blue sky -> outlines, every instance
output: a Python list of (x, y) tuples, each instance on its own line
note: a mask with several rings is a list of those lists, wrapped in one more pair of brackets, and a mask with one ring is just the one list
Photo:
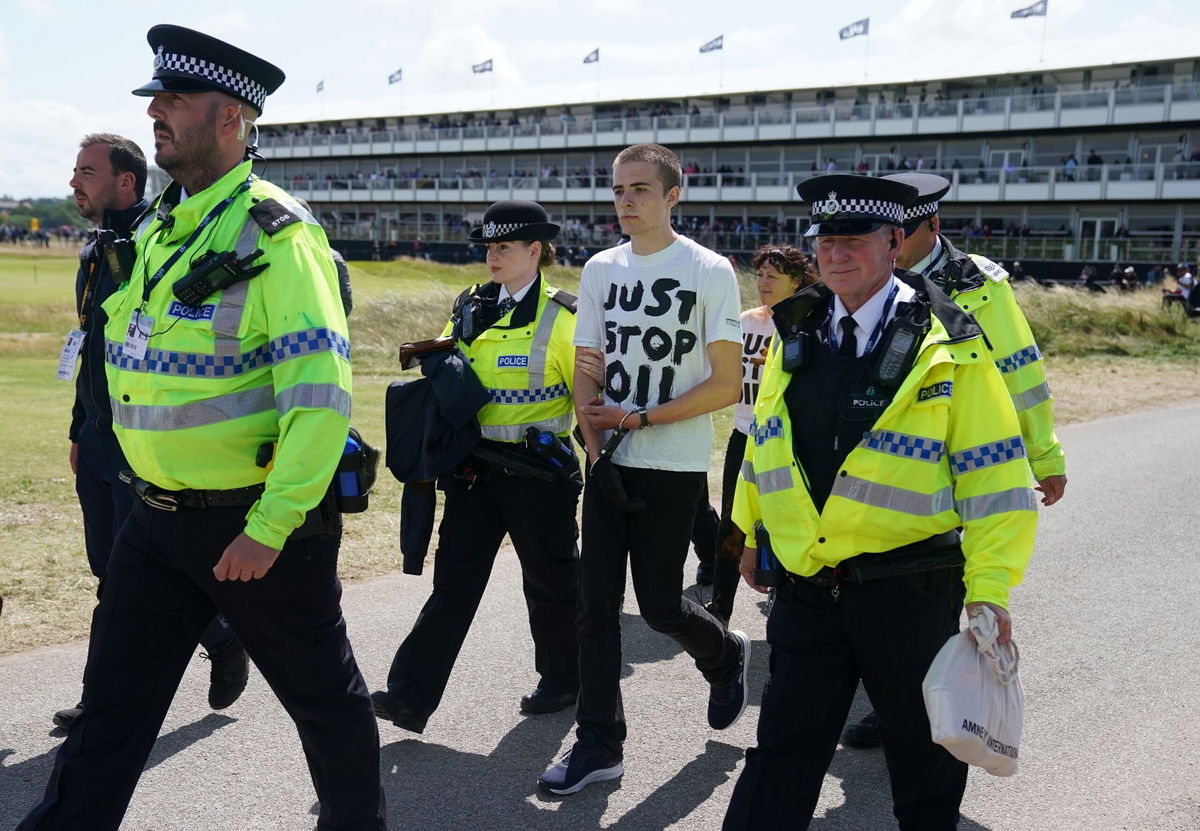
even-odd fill
[[(296, 0), (233, 4), (214, 11), (209, 4), (166, 4), (135, 0), (5, 0), (0, 30), (0, 196), (64, 196), (81, 135), (100, 130), (126, 134), (149, 151), (152, 143), (144, 101), (128, 93), (150, 77), (153, 59), (144, 34), (155, 23), (174, 23), (200, 29), (258, 54), (284, 68), (289, 80), (267, 103), (263, 121), (469, 110), (618, 98), (888, 82), (1200, 55), (1200, 15), (1181, 12), (1192, 2), (1092, 0), (1051, 0), (1045, 24), (1045, 61), (1039, 65), (1043, 19), (1011, 20), (1008, 14), (1027, 0), (852, 0), (839, 4), (750, 0), (734, 3), (700, 0), (523, 0), (519, 4), (458, 0)], [(866, 16), (872, 20), (870, 37), (838, 41), (838, 29)], [(724, 51), (700, 55), (699, 45), (724, 33)], [(495, 73), (472, 75), (469, 65), (493, 58)], [(596, 46), (602, 51), (598, 65), (583, 65), (582, 58)], [(402, 66), (404, 82), (389, 87), (386, 76)]]

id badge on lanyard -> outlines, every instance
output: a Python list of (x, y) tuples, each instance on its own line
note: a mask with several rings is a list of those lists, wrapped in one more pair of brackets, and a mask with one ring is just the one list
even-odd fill
[(146, 354), (148, 343), (154, 324), (154, 319), (145, 314), (139, 308), (132, 311), (123, 346), (123, 354), (136, 360), (143, 360)]
[(80, 328), (74, 328), (69, 333), (61, 354), (56, 376), (60, 380), (69, 381), (73, 380), (79, 355), (86, 335)]

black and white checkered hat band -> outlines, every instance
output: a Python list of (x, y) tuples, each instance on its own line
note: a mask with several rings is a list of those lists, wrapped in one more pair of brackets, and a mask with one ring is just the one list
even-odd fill
[(160, 51), (155, 57), (155, 70), (182, 74), (204, 79), (231, 91), (235, 95), (248, 101), (261, 112), (268, 93), (263, 85), (240, 73), (203, 59), (177, 53), (167, 53)]
[(482, 236), (486, 239), (502, 236), (513, 233), (534, 223), (503, 223), (487, 222), (482, 229)]
[(907, 223), (926, 217), (934, 216), (938, 213), (939, 203), (937, 200), (910, 208), (904, 212), (904, 222)]
[(810, 206), (813, 221), (850, 220), (868, 217), (882, 219), (901, 225), (904, 209), (901, 204), (880, 200), (849, 198), (840, 199), (832, 194), (829, 200), (817, 200)]

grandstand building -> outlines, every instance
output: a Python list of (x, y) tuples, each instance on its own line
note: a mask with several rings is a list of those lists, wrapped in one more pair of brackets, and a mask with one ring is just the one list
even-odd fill
[(1152, 264), (1195, 260), (1200, 228), (1200, 58), (917, 82), (721, 94), (667, 100), (594, 102), (490, 112), (393, 116), (264, 126), (259, 149), (271, 160), (264, 175), (310, 203), (336, 246), (351, 249), (351, 256), (384, 256), (423, 250), (462, 255), (466, 233), (492, 201), (510, 198), (537, 200), (565, 227), (564, 242), (578, 258), (617, 239), (608, 173), (615, 152), (629, 143), (656, 142), (673, 148), (685, 165), (685, 183), (676, 221), (679, 230), (725, 253), (740, 254), (767, 242), (799, 242), (809, 219), (794, 190), (799, 181), (818, 172), (849, 171), (872, 175), (908, 168), (939, 172), (954, 182), (941, 215), (951, 237), (969, 238), (969, 249), (1003, 260)]

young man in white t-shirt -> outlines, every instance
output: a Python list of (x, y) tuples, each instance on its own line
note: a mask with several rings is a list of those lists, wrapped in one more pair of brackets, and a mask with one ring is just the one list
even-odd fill
[[(683, 572), (697, 499), (706, 479), (714, 436), (710, 413), (737, 402), (741, 385), (740, 299), (730, 262), (671, 229), (671, 215), (680, 198), (681, 168), (676, 155), (663, 146), (646, 144), (623, 149), (613, 164), (613, 196), (621, 228), (631, 241), (595, 255), (582, 270), (577, 318), (574, 398), (590, 464), (584, 494), (579, 603), (580, 684), (577, 740), (572, 750), (538, 779), (540, 788), (559, 795), (574, 793), (592, 782), (620, 777), (626, 729), (619, 686), (621, 659), (620, 617), (628, 562), (641, 615), (652, 628), (673, 638), (692, 658), (711, 686), (707, 720), (715, 730), (730, 727), (744, 711), (750, 640), (742, 631), (729, 632), (701, 606), (682, 596)], [(619, 427), (629, 431), (608, 457), (600, 452)]]

